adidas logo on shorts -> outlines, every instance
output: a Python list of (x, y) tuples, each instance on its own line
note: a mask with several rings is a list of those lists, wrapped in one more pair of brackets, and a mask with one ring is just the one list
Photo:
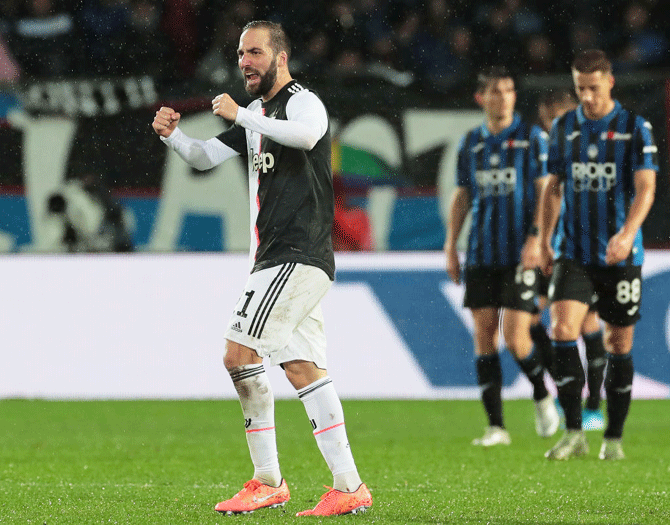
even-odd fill
[(242, 330), (240, 322), (238, 320), (231, 328), (231, 329), (238, 332), (242, 332)]

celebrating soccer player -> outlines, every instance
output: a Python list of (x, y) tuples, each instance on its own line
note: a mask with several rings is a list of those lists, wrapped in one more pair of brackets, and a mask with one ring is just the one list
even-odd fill
[(487, 447), (512, 442), (504, 424), (502, 400), (502, 371), (497, 346), (500, 318), (505, 343), (532, 384), (536, 411), (536, 431), (540, 436), (549, 437), (555, 433), (559, 424), (558, 412), (544, 382), (544, 369), (539, 353), (534, 351), (530, 330), (537, 299), (538, 272), (536, 268), (523, 270), (520, 263), (525, 241), (538, 235), (536, 200), (541, 178), (546, 175), (547, 144), (540, 127), (526, 124), (515, 111), (516, 95), (514, 80), (505, 68), (493, 67), (479, 75), (475, 98), (485, 112), (485, 123), (465, 134), (459, 146), (457, 172), (457, 186), (450, 203), (445, 251), (448, 274), (454, 282), (460, 283), (461, 271), (456, 245), (468, 211), (472, 209), (472, 223), (469, 234), (464, 280), (465, 284), (464, 306), (470, 309), (473, 315), (477, 379), (481, 389), (481, 398), (489, 421), (484, 436), (474, 440), (473, 444)]
[(246, 513), (262, 508), (283, 506), (289, 499), (289, 489), (280, 471), (275, 433), (273, 393), (263, 365), (263, 358), (282, 367), (305, 407), (317, 444), (333, 475), (333, 486), (313, 509), (304, 510), (297, 515), (333, 515), (361, 512), (372, 505), (371, 493), (361, 481), (349, 446), (341, 403), (326, 370), (326, 343), (320, 303), (334, 280), (334, 258), (332, 244), (334, 205), (329, 124), (325, 106), (315, 94), (292, 79), (288, 67), (290, 48), (287, 36), (279, 24), (257, 20), (246, 25), (239, 40), (238, 61), (246, 91), (257, 98), (246, 108), (239, 107), (227, 93), (213, 99), (213, 113), (234, 123), (228, 130), (206, 141), (189, 138), (177, 126), (181, 115), (164, 106), (156, 114), (153, 126), (163, 141), (192, 166), (203, 171), (239, 154), (248, 161), (251, 223), (250, 276), (225, 330), (226, 348), (224, 363), (239, 395), (254, 475), (235, 496), (216, 505), (216, 511), (229, 514)]
[[(641, 268), (643, 257), (641, 226), (653, 203), (658, 166), (657, 151), (649, 122), (625, 109), (612, 96), (614, 81), (611, 63), (601, 50), (586, 50), (577, 55), (572, 63), (572, 76), (580, 105), (555, 121), (551, 130), (547, 181), (542, 192), (540, 237), (533, 249), (539, 249), (545, 266), (554, 260), (549, 290), (555, 379), (566, 420), (566, 432), (554, 447), (545, 454), (548, 459), (567, 459), (588, 453), (588, 444), (582, 429), (581, 402), (584, 374), (576, 343), (582, 324), (592, 302), (604, 324), (604, 341), (608, 356), (606, 368), (607, 425), (599, 455), (600, 459), (613, 460), (625, 458), (620, 441), (630, 404), (633, 375), (632, 349), (634, 326), (640, 316), (641, 284)], [(557, 208), (561, 208), (554, 253), (550, 242)]]

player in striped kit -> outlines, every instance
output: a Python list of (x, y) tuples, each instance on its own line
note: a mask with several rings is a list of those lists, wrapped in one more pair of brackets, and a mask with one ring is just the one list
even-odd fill
[(522, 251), (528, 238), (537, 236), (536, 198), (541, 178), (546, 174), (547, 144), (540, 127), (526, 124), (515, 111), (516, 93), (513, 79), (505, 68), (494, 67), (479, 75), (475, 98), (485, 113), (485, 123), (464, 135), (459, 147), (457, 174), (457, 187), (451, 199), (445, 247), (448, 273), (454, 282), (460, 283), (461, 271), (456, 245), (468, 211), (473, 210), (466, 257), (464, 306), (471, 309), (473, 317), (477, 376), (488, 424), (484, 436), (473, 441), (473, 445), (490, 446), (511, 443), (511, 438), (504, 425), (502, 401), (502, 372), (497, 346), (501, 316), (504, 340), (522, 370), (531, 382), (536, 409), (536, 429), (539, 436), (548, 437), (556, 432), (559, 422), (558, 413), (544, 382), (544, 370), (540, 354), (535, 351), (530, 332), (533, 315), (537, 310), (538, 272), (536, 268), (525, 270), (520, 265)]
[(262, 361), (267, 357), (272, 365), (280, 365), (303, 402), (317, 443), (333, 475), (333, 486), (314, 508), (298, 513), (302, 515), (336, 515), (364, 511), (373, 504), (370, 492), (360, 479), (348, 442), (341, 403), (326, 370), (326, 343), (320, 302), (331, 286), (335, 271), (332, 244), (332, 226), (334, 211), (329, 123), (325, 107), (316, 95), (292, 79), (288, 67), (290, 44), (282, 26), (273, 22), (257, 21), (245, 25), (238, 48), (238, 61), (247, 93), (258, 97), (246, 108), (239, 107), (227, 93), (213, 99), (213, 113), (234, 123), (229, 129), (212, 139), (202, 141), (186, 136), (177, 126), (181, 115), (164, 106), (157, 113), (152, 125), (163, 141), (193, 167), (206, 170), (239, 154), (248, 161), (251, 223), (250, 276), (225, 330), (226, 348), (224, 362), (240, 398), (254, 475), (235, 496), (216, 505), (216, 511), (229, 514), (246, 513), (262, 508), (283, 506), (291, 495), (280, 470), (275, 435), (273, 393)]
[[(585, 318), (581, 331), (581, 336), (584, 344), (587, 367), (586, 380), (587, 378), (588, 395), (582, 411), (582, 421), (584, 430), (598, 431), (604, 429), (604, 417), (601, 408), (601, 392), (606, 362), (606, 356), (599, 319), (593, 304)], [(537, 107), (538, 119), (543, 130), (548, 134), (551, 130), (551, 126), (554, 120), (568, 111), (575, 109), (578, 105), (573, 93), (566, 89), (548, 91), (539, 98)], [(543, 364), (552, 374), (553, 370), (551, 341), (544, 326), (540, 321), (539, 313), (531, 329), (531, 335), (538, 351), (543, 357)], [(549, 284), (550, 274), (541, 272), (539, 290), (539, 306), (542, 311), (548, 306), (547, 295)], [(526, 267), (541, 264), (539, 257), (530, 263), (523, 261)]]
[[(651, 126), (646, 120), (625, 109), (612, 96), (614, 81), (611, 63), (601, 50), (588, 50), (576, 55), (572, 65), (572, 75), (580, 106), (556, 120), (551, 131), (547, 181), (541, 197), (541, 235), (533, 249), (539, 249), (546, 266), (554, 259), (549, 295), (555, 363), (554, 370), (560, 401), (566, 416), (566, 432), (556, 445), (545, 454), (548, 459), (567, 459), (588, 453), (588, 444), (582, 429), (581, 402), (584, 374), (576, 343), (582, 323), (594, 298), (596, 310), (604, 323), (604, 340), (608, 356), (605, 384), (608, 420), (599, 457), (606, 460), (624, 459), (621, 438), (630, 403), (633, 375), (632, 349), (634, 326), (640, 316), (641, 276), (643, 253), (641, 226), (653, 203), (658, 162)], [(563, 206), (553, 247), (551, 239), (557, 208)]]

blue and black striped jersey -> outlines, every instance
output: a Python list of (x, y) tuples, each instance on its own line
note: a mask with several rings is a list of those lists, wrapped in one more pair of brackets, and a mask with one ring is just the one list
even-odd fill
[(471, 202), (472, 220), (469, 235), (466, 262), (468, 267), (491, 267), (514, 266), (520, 262), (520, 255), (528, 230), (532, 223), (537, 196), (535, 186), (536, 179), (546, 175), (548, 146), (545, 133), (537, 126), (530, 126), (515, 113), (513, 123), (499, 134), (492, 135), (485, 124), (468, 132), (462, 139), (459, 147), (457, 173), (457, 184), (468, 189)]
[[(548, 172), (557, 175), (563, 184), (563, 204), (554, 242), (555, 256), (570, 259), (585, 265), (606, 266), (605, 257), (608, 241), (623, 225), (635, 194), (634, 177), (636, 171), (643, 169), (658, 170), (658, 150), (653, 138), (651, 125), (644, 119), (624, 109), (619, 102), (615, 100), (615, 108), (600, 120), (591, 120), (585, 117), (581, 106), (557, 119), (552, 126), (549, 149)], [(641, 265), (644, 257), (641, 231), (638, 231), (630, 256), (617, 266)]]

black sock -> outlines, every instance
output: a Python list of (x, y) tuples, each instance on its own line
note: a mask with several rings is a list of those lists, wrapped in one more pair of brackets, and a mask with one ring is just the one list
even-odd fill
[(627, 417), (631, 401), (632, 386), (634, 371), (632, 356), (629, 352), (629, 354), (620, 355), (608, 354), (605, 385), (605, 389), (607, 397), (607, 406), (608, 424), (604, 434), (605, 438), (621, 438), (625, 421)]
[(535, 350), (538, 354), (545, 369), (548, 371), (552, 378), (554, 377), (552, 367), (553, 363), (551, 339), (550, 339), (544, 326), (542, 323), (538, 323), (530, 327), (531, 338), (534, 344)]
[(558, 391), (558, 398), (564, 412), (566, 421), (566, 429), (570, 430), (581, 429), (581, 394), (585, 383), (584, 372), (576, 341), (552, 341), (555, 359), (554, 368), (556, 375), (556, 384)]
[(489, 426), (498, 426), (504, 428), (501, 391), (502, 389), (502, 371), (499, 356), (498, 354), (477, 357), (476, 364), (478, 383), (481, 388), (481, 399), (489, 421)]
[(596, 332), (582, 335), (585, 344), (587, 363), (587, 382), (589, 394), (585, 405), (587, 409), (596, 410), (600, 409), (601, 395), (601, 390), (603, 382), (605, 367), (607, 361), (602, 336), (602, 331), (598, 330)]
[(548, 394), (544, 381), (544, 368), (537, 351), (536, 351), (535, 347), (526, 358), (519, 360), (517, 358), (517, 363), (533, 386), (533, 397), (535, 401), (538, 401), (545, 398)]

